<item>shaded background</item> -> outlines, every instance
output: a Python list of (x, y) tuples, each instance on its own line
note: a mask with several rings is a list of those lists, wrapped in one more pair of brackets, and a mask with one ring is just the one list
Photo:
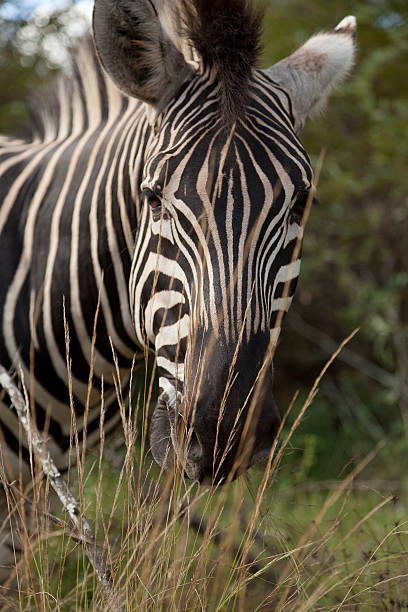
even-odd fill
[[(402, 466), (407, 465), (408, 393), (408, 3), (404, 0), (331, 1), (275, 0), (266, 4), (264, 67), (279, 60), (317, 31), (334, 27), (347, 13), (357, 16), (359, 48), (356, 67), (352, 76), (334, 95), (325, 114), (307, 124), (301, 138), (315, 165), (322, 147), (326, 153), (318, 191), (319, 206), (313, 209), (306, 234), (301, 279), (292, 308), (286, 319), (275, 361), (275, 393), (282, 412), (287, 407), (295, 391), (300, 390), (299, 406), (325, 362), (343, 339), (358, 326), (360, 330), (330, 369), (320, 386), (320, 391), (293, 440), (292, 448), (282, 467), (294, 481), (338, 478), (345, 466), (350, 467), (382, 440), (388, 442), (370, 469), (373, 477), (400, 480), (404, 478)], [(40, 0), (0, 0), (0, 132), (15, 132), (27, 119), (27, 96), (31, 90), (44, 88), (60, 66), (69, 71), (69, 49), (88, 27), (92, 3), (63, 1), (46, 3)]]

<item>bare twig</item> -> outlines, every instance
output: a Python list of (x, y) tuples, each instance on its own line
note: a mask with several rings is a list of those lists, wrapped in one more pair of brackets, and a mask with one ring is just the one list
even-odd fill
[[(67, 535), (75, 541), (83, 543), (85, 539), (85, 534), (78, 533), (76, 526), (43, 509), (39, 509), (44, 518), (57, 527), (63, 530), (65, 535)], [(29, 506), (33, 506), (34, 504), (33, 500), (29, 497), (23, 494), (21, 490), (17, 487), (15, 482), (5, 484)], [(94, 540), (88, 540), (88, 543), (93, 545), (96, 549), (101, 551), (102, 547)]]
[(125, 611), (120, 601), (119, 594), (113, 582), (110, 568), (98, 550), (91, 526), (80, 509), (78, 503), (70, 491), (65, 481), (56, 466), (43, 440), (36, 429), (23, 396), (17, 388), (7, 371), (0, 365), (0, 384), (7, 392), (13, 406), (24, 429), (30, 444), (42, 468), (44, 475), (49, 478), (51, 485), (58, 496), (65, 510), (69, 515), (78, 533), (86, 551), (87, 556), (96, 574), (102, 589), (110, 605), (114, 606), (118, 611)]

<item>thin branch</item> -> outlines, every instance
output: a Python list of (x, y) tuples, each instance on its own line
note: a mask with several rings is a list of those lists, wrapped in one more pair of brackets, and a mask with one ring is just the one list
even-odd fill
[[(44, 518), (63, 531), (65, 535), (67, 535), (75, 541), (78, 542), (83, 543), (86, 536), (77, 532), (76, 526), (45, 510), (36, 506), (36, 512), (40, 511)], [(8, 487), (25, 502), (28, 506), (33, 507), (35, 506), (34, 501), (29, 497), (22, 493), (22, 492), (16, 485), (16, 481), (10, 483), (6, 483), (7, 488)], [(102, 547), (93, 540), (86, 541), (102, 552)]]
[(51, 485), (58, 496), (65, 510), (70, 517), (79, 534), (89, 560), (94, 569), (102, 589), (110, 605), (115, 607), (120, 612), (124, 611), (124, 607), (120, 601), (119, 594), (113, 582), (110, 568), (98, 550), (91, 526), (84, 515), (80, 510), (78, 503), (70, 491), (65, 481), (56, 466), (43, 440), (39, 434), (32, 420), (27, 404), (6, 370), (0, 365), (0, 385), (7, 391), (12, 405), (15, 409), (36, 457), (41, 465), (44, 475), (49, 478)]

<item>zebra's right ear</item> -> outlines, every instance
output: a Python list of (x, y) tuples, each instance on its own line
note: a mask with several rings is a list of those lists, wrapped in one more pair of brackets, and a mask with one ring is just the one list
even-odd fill
[(156, 112), (161, 111), (191, 73), (191, 68), (163, 29), (152, 0), (96, 0), (93, 15), (93, 30), (96, 49), (103, 67), (119, 89), (129, 96), (135, 97), (153, 106)]

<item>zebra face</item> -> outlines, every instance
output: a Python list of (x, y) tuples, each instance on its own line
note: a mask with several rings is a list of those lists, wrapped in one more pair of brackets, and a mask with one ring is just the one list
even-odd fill
[(174, 3), (120, 0), (96, 0), (94, 16), (94, 33), (97, 50), (105, 69), (122, 91), (147, 103), (145, 119), (152, 126), (143, 155), (140, 195), (141, 210), (129, 286), (131, 306), (138, 343), (156, 351), (160, 393), (151, 424), (151, 450), (159, 464), (169, 467), (176, 460), (190, 479), (224, 482), (270, 452), (281, 421), (272, 396), (272, 353), (280, 330), (281, 314), (288, 310), (299, 273), (303, 210), (312, 186), (312, 174), (308, 158), (296, 135), (307, 115), (323, 105), (333, 85), (346, 75), (353, 62), (355, 18), (345, 18), (334, 31), (314, 37), (293, 54), (265, 71), (255, 70), (260, 37), (261, 13), (246, 0), (231, 0), (227, 3), (201, 0), (181, 0)]
[[(160, 131), (146, 152), (147, 161), (140, 189), (143, 206), (142, 221), (135, 250), (131, 279), (131, 295), (138, 341), (156, 350), (159, 377), (160, 397), (152, 419), (151, 434), (152, 451), (159, 463), (171, 464), (175, 452), (189, 477), (200, 480), (207, 476), (220, 480), (268, 454), (279, 427), (280, 417), (272, 396), (272, 366), (268, 357), (279, 333), (279, 313), (288, 310), (295, 288), (300, 262), (294, 251), (302, 237), (301, 217), (308, 193), (312, 186), (312, 173), (307, 156), (290, 125), (289, 116), (272, 85), (262, 73), (255, 73), (245, 119), (225, 129), (216, 103), (207, 108), (203, 121), (203, 100), (214, 100), (215, 85), (198, 76), (179, 95), (178, 101), (163, 117)], [(176, 130), (174, 126), (182, 109), (187, 110), (189, 118)], [(267, 105), (258, 103), (262, 95)]]

